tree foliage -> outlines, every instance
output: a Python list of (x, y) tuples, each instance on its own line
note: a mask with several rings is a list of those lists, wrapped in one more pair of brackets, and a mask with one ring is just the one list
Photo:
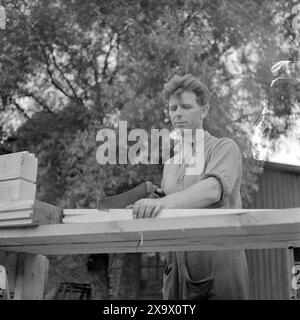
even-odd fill
[(244, 160), (244, 176), (242, 190), (244, 203), (251, 201), (251, 191), (256, 188), (256, 176), (262, 169), (253, 159), (250, 148), (251, 133), (262, 111), (262, 101), (267, 100), (273, 112), (273, 125), (270, 139), (275, 140), (293, 124), (288, 115), (292, 114), (299, 97), (296, 84), (289, 82), (272, 89), (270, 85), (272, 78), (270, 67), (279, 60), (294, 60), (298, 58), (297, 39), (291, 25), (293, 2), (251, 0), (246, 3), (236, 0), (176, 0), (107, 1), (91, 0), (87, 2), (77, 0), (21, 0), (4, 0), (8, 18), (7, 30), (0, 30), (0, 131), (1, 153), (27, 150), (36, 154), (39, 159), (38, 188), (38, 197), (42, 200), (67, 208), (95, 207), (97, 198), (104, 194), (111, 194), (122, 191), (142, 181), (149, 180), (160, 183), (161, 165), (122, 165), (100, 166), (96, 161), (96, 132), (104, 127), (114, 128), (118, 120), (127, 120), (129, 128), (170, 128), (166, 107), (160, 95), (164, 82), (176, 73), (191, 73), (200, 77), (208, 85), (212, 96), (210, 113), (204, 124), (206, 129), (216, 136), (233, 138), (240, 146)]

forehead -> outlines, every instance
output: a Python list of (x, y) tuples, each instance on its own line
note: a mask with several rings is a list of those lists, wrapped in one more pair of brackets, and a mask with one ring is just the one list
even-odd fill
[(176, 95), (175, 94), (171, 95), (171, 96), (169, 100), (169, 106), (176, 104), (184, 104), (197, 105), (197, 98), (195, 93), (190, 91), (183, 91), (180, 96), (180, 98)]

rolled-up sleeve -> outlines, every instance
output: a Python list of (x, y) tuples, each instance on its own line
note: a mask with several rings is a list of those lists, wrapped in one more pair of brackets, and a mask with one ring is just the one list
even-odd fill
[(210, 156), (208, 160), (204, 174), (204, 179), (210, 177), (215, 177), (220, 183), (222, 191), (221, 197), (219, 201), (211, 205), (210, 207), (223, 207), (229, 198), (236, 183), (240, 183), (242, 176), (242, 160), (240, 150), (237, 144), (232, 140), (228, 138), (224, 138), (215, 146), (211, 152)]

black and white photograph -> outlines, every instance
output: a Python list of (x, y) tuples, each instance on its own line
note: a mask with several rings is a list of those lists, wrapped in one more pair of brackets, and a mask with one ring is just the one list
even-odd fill
[(53, 0), (0, 0), (0, 300), (95, 300), (99, 302), (98, 318), (160, 316), (192, 317), (201, 314), (201, 303), (205, 300), (300, 300), (300, 0)]

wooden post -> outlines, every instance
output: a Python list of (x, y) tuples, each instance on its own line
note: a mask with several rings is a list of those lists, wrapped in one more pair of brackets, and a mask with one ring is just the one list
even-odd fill
[(10, 293), (14, 298), (14, 300), (42, 300), (44, 297), (46, 287), (49, 263), (48, 259), (45, 256), (21, 253), (18, 254), (1, 251), (0, 254), (0, 265), (4, 266), (7, 271), (8, 284), (10, 289)]
[(44, 298), (45, 288), (48, 272), (49, 260), (44, 256), (39, 255), (25, 254), (22, 253), (18, 255), (15, 286), (14, 299), (17, 300), (41, 300)]

